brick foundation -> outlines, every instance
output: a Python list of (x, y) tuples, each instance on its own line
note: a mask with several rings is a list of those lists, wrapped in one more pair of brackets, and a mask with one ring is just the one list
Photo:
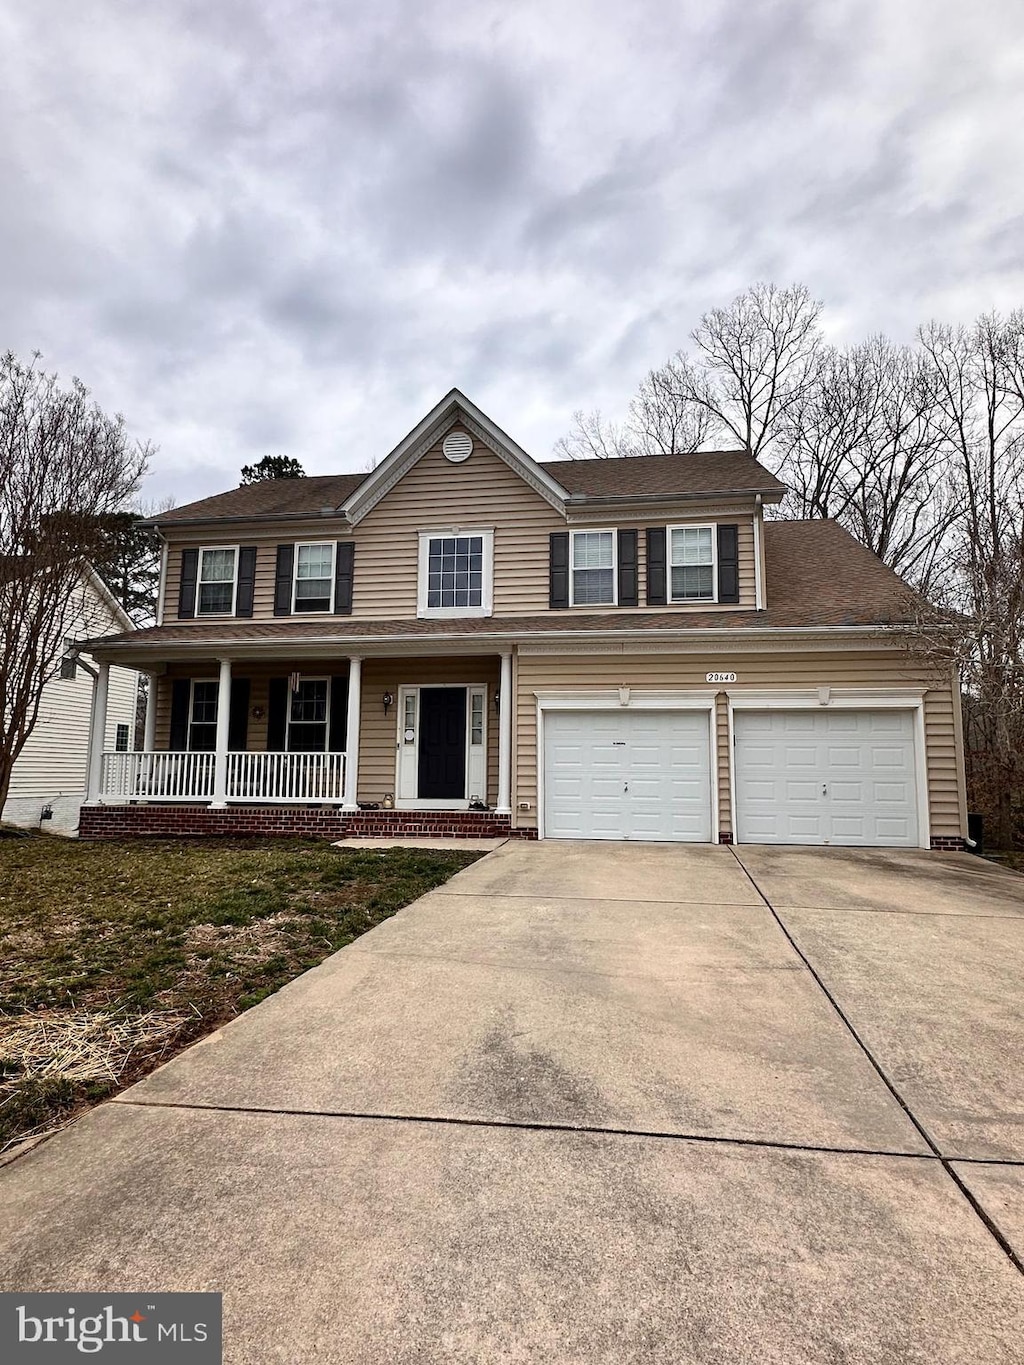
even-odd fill
[(931, 851), (964, 851), (965, 847), (965, 842), (962, 837), (952, 836), (931, 836), (930, 841), (930, 845)]
[(349, 837), (389, 837), (414, 836), (476, 838), (512, 837), (534, 839), (537, 831), (511, 828), (511, 816), (483, 812), (432, 812), (368, 811), (345, 813), (333, 808), (233, 806), (215, 811), (204, 805), (133, 805), (83, 806), (80, 813), (79, 834), (84, 839), (122, 839), (144, 837), (309, 837), (333, 840)]
[(720, 845), (733, 845), (734, 841), (733, 834), (727, 831), (720, 831), (718, 841)]

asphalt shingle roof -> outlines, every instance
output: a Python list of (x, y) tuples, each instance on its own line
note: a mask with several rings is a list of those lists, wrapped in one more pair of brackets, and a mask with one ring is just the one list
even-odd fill
[[(785, 486), (745, 451), (719, 451), (677, 455), (547, 462), (539, 466), (572, 495), (597, 498), (690, 495), (727, 492), (775, 494), (785, 492)], [(221, 518), (254, 518), (317, 515), (340, 508), (369, 475), (365, 474), (343, 474), (279, 480), (263, 480), (163, 512), (156, 519), (161, 525)]]

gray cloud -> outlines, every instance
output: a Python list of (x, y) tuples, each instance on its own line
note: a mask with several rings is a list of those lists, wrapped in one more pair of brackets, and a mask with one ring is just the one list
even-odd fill
[(185, 500), (236, 482), (240, 466), (272, 451), (297, 455), (311, 472), (360, 468), (381, 455), (455, 382), (529, 449), (544, 457), (580, 406), (621, 412), (642, 373), (682, 345), (700, 314), (759, 278), (801, 279), (828, 304), (827, 325), (841, 339), (886, 329), (902, 339), (926, 316), (965, 320), (983, 309), (1024, 304), (1019, 238), (1024, 192), (1018, 182), (1024, 112), (1021, 17), (1011, 0), (982, 0), (969, 10), (951, 0), (841, 0), (815, 7), (798, 0), (718, 0), (699, 6), (569, 0), (564, 4), (389, 0), (370, 6), (326, 0), (169, 0), (157, 7), (101, 0), (53, 19), (42, 6), (12, 6), (1, 16), (0, 305), (8, 344), (90, 384), (99, 399), (160, 445), (149, 491)]

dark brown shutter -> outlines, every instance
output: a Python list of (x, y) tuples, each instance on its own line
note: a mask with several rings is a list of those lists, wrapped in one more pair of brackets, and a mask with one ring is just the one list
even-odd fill
[(195, 617), (199, 554), (198, 548), (190, 548), (182, 550), (179, 592), (178, 619), (189, 619)]
[(335, 614), (351, 614), (353, 597), (354, 541), (337, 542), (336, 549), (335, 574), (335, 599), (334, 608)]
[(618, 575), (618, 605), (624, 607), (634, 607), (638, 605), (638, 532), (634, 529), (618, 530), (617, 537)]
[(187, 678), (173, 679), (172, 689), (169, 746), (170, 751), (183, 751), (188, 749), (188, 735), (190, 715), (191, 681)]
[(274, 610), (275, 616), (290, 615), (292, 606), (292, 587), (294, 556), (294, 544), (284, 544), (277, 547)]
[(229, 718), (228, 748), (232, 751), (244, 751), (247, 745), (249, 707), (251, 687), (249, 678), (233, 678), (231, 682)]
[(554, 608), (569, 608), (569, 532), (564, 532), (550, 533), (550, 552), (549, 607)]
[(719, 524), (717, 528), (718, 574), (718, 601), (722, 603), (739, 603), (738, 526), (734, 524)]
[(646, 600), (648, 605), (667, 605), (666, 531), (665, 527), (653, 527), (646, 530), (647, 552), (646, 577)]
[(285, 749), (287, 728), (287, 716), (289, 701), (289, 678), (271, 678), (268, 685), (267, 752), (280, 752)]
[(330, 723), (328, 749), (333, 752), (344, 752), (346, 747), (347, 725), (348, 676), (336, 676), (331, 678), (330, 687)]
[(238, 573), (236, 595), (236, 617), (253, 617), (253, 611), (256, 562), (257, 551), (256, 547), (241, 547), (238, 554)]

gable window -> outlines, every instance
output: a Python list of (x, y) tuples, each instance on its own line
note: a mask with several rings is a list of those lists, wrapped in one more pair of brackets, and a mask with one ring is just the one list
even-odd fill
[(442, 532), (420, 532), (418, 609), (421, 616), (489, 616), (492, 609), (493, 530), (485, 529), (464, 530), (460, 528)]
[(214, 751), (216, 746), (218, 684), (217, 680), (193, 680), (189, 714), (188, 748), (193, 751)]
[(715, 582), (715, 526), (699, 526), (673, 527), (669, 529), (670, 551), (670, 593), (672, 602), (716, 601)]
[(235, 548), (214, 548), (200, 550), (199, 578), (197, 604), (197, 614), (233, 614), (234, 607), (237, 552)]
[(297, 689), (291, 692), (288, 712), (286, 746), (288, 752), (324, 752), (327, 748), (329, 709), (329, 683), (326, 678), (316, 679), (303, 678), (299, 680)]
[(296, 545), (293, 608), (294, 613), (309, 612), (331, 612), (335, 567), (334, 563), (335, 547), (333, 542)]
[(612, 529), (596, 531), (575, 531), (571, 533), (571, 605), (615, 605), (616, 596), (615, 533)]

